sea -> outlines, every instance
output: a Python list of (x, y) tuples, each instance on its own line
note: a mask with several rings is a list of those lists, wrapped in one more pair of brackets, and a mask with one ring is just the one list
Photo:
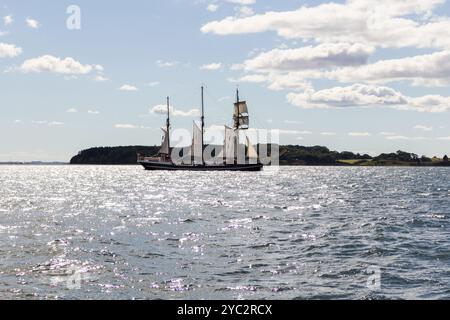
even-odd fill
[(179, 300), (204, 299), (288, 299), (450, 299), (450, 171), (446, 168), (287, 167), (268, 169), (260, 173), (204, 172), (147, 172), (138, 166), (0, 166), (0, 299), (175, 299)]

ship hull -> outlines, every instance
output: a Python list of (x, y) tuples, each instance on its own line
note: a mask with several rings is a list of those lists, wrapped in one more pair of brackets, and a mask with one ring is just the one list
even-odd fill
[(152, 171), (226, 171), (255, 172), (263, 170), (263, 165), (261, 164), (225, 165), (200, 165), (196, 166), (190, 165), (177, 165), (170, 163), (155, 162), (145, 161), (138, 162), (147, 170)]

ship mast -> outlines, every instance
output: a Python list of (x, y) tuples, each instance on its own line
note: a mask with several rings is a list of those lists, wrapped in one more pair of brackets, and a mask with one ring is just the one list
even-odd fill
[(167, 120), (166, 125), (168, 141), (168, 148), (170, 154), (170, 97), (167, 97)]
[(238, 131), (240, 125), (240, 121), (239, 123), (240, 118), (239, 109), (240, 100), (239, 93), (239, 88), (237, 88), (236, 92), (237, 100), (236, 104), (238, 108), (238, 112), (235, 118), (235, 127)]
[(201, 123), (202, 139), (201, 137), (202, 153), (202, 165), (205, 165), (204, 154), (204, 130), (205, 126), (204, 107), (204, 87), (202, 84), (201, 91), (201, 100), (202, 110)]

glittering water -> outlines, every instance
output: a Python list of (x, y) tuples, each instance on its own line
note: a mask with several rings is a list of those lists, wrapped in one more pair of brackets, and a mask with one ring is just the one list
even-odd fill
[[(450, 298), (450, 171), (444, 168), (283, 168), (276, 174), (254, 173), (189, 173), (145, 172), (139, 167), (1, 166), (0, 174), (0, 298), (7, 299), (160, 299), (345, 299), (441, 299)], [(380, 286), (372, 286), (370, 270), (380, 270)]]

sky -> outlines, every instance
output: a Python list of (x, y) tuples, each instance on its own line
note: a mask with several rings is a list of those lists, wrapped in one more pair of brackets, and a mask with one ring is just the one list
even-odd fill
[(138, 145), (158, 145), (161, 141), (161, 128), (165, 122), (163, 106), (167, 95), (172, 99), (172, 127), (190, 129), (199, 115), (201, 85), (205, 84), (206, 128), (230, 124), (236, 87), (240, 89), (241, 98), (248, 101), (252, 128), (279, 130), (281, 144), (324, 145), (333, 150), (375, 154), (403, 150), (429, 156), (450, 154), (450, 3), (444, 0), (349, 0), (338, 1), (200, 0), (104, 1), (0, 0), (0, 161), (67, 161), (81, 150), (99, 146)]

